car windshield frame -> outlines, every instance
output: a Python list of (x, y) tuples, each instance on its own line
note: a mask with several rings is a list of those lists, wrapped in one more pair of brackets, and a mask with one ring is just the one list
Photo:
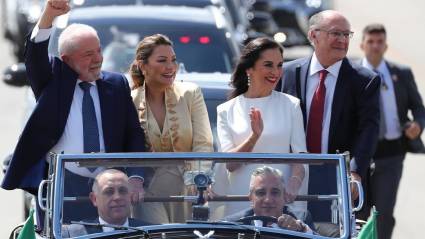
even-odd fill
[[(339, 215), (339, 219), (342, 224), (342, 235), (338, 238), (348, 238), (351, 233), (351, 211), (350, 198), (348, 184), (342, 182), (348, 182), (347, 169), (347, 163), (348, 154), (286, 154), (264, 153), (98, 153), (94, 154), (51, 154), (50, 161), (48, 190), (46, 208), (47, 206), (46, 230), (46, 234), (54, 238), (62, 238), (61, 229), (61, 213), (63, 202), (63, 190), (65, 163), (76, 162), (85, 167), (95, 167), (99, 165), (113, 167), (133, 166), (155, 162), (156, 165), (167, 164), (173, 162), (182, 160), (187, 161), (210, 160), (220, 163), (227, 162), (238, 162), (261, 163), (265, 160), (269, 163), (283, 162), (287, 163), (294, 162), (305, 164), (334, 164), (337, 170), (337, 192), (338, 202), (342, 215)], [(267, 228), (258, 229), (257, 227), (228, 224), (217, 224), (209, 222), (202, 222), (203, 228), (220, 229), (231, 228), (241, 230), (246, 230), (257, 231), (279, 235), (292, 235), (297, 236), (301, 235), (300, 238), (313, 238), (312, 235), (279, 229)], [(149, 233), (160, 232), (170, 227), (181, 230), (188, 230), (192, 228), (198, 228), (197, 224), (168, 224), (143, 227)], [(314, 235), (314, 238), (328, 238), (325, 237)], [(115, 230), (111, 235), (118, 233)]]

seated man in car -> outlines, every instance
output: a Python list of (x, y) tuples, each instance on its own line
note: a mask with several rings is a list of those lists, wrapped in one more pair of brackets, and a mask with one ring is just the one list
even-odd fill
[[(313, 233), (312, 229), (313, 227), (306, 224), (300, 220), (297, 220), (295, 216), (286, 209), (284, 195), (284, 184), (281, 171), (267, 166), (259, 167), (252, 173), (250, 183), (249, 198), (251, 202), (252, 208), (227, 217), (225, 220), (230, 221), (239, 221), (246, 225), (264, 226), (280, 228), (296, 231), (309, 233)], [(258, 218), (264, 220), (255, 220), (255, 218), (250, 219), (249, 216), (263, 216)], [(263, 225), (264, 221), (268, 221), (267, 225)], [(266, 219), (278, 219), (275, 221)]]
[(73, 224), (63, 227), (62, 232), (62, 237), (72, 237), (96, 233), (112, 231), (115, 228), (102, 226), (104, 224), (127, 227), (134, 227), (148, 225), (148, 223), (130, 218), (129, 219), (130, 213), (131, 200), (129, 179), (125, 173), (116, 169), (108, 169), (101, 172), (96, 176), (92, 187), (92, 191), (89, 196), (92, 203), (97, 209), (99, 218), (85, 221), (81, 223), (98, 224), (96, 225), (87, 225)]

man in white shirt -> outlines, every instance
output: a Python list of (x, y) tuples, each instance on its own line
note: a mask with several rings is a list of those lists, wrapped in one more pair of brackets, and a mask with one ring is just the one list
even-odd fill
[[(379, 122), (379, 78), (371, 72), (349, 61), (346, 57), (350, 40), (353, 35), (348, 19), (339, 12), (331, 10), (327, 10), (318, 13), (310, 18), (308, 37), (314, 48), (312, 56), (294, 60), (283, 65), (284, 70), (282, 84), (276, 89), (300, 98), (306, 132), (307, 149), (309, 153), (341, 153), (349, 151), (351, 157), (350, 164), (351, 179), (358, 181), (365, 177), (378, 140)], [(331, 194), (336, 193), (335, 168), (318, 165), (310, 165), (309, 176), (309, 194)], [(330, 202), (326, 204), (319, 202), (308, 202), (308, 208), (315, 221), (331, 222)], [(358, 195), (356, 188), (352, 187), (352, 198), (356, 199)], [(328, 184), (322, 184), (324, 180)]]
[[(373, 158), (372, 172), (369, 178), (369, 189), (368, 206), (374, 205), (379, 213), (377, 222), (378, 236), (381, 239), (391, 238), (392, 231), (395, 224), (395, 220), (393, 214), (398, 188), (402, 173), (404, 157), (407, 151), (419, 153), (420, 152), (424, 153), (425, 149), (421, 140), (420, 136), (425, 125), (425, 109), (410, 68), (396, 64), (385, 59), (384, 55), (387, 49), (387, 38), (385, 26), (381, 24), (371, 24), (364, 27), (362, 41), (360, 46), (366, 55), (363, 59), (361, 65), (375, 72), (381, 78), (380, 97), (381, 115), (379, 139), (377, 149)], [(414, 119), (412, 121), (408, 116), (409, 110), (412, 114)], [(368, 216), (371, 207), (366, 207), (365, 211)]]
[[(20, 188), (37, 196), (38, 185), (47, 175), (47, 163), (49, 152), (72, 154), (99, 152), (138, 152), (145, 151), (144, 132), (140, 125), (135, 107), (130, 96), (130, 89), (127, 81), (122, 74), (110, 72), (100, 71), (103, 59), (98, 34), (92, 27), (81, 24), (73, 24), (64, 29), (59, 38), (59, 51), (60, 57), (48, 57), (49, 36), (52, 29), (53, 21), (59, 16), (66, 14), (70, 11), (69, 0), (46, 0), (45, 8), (38, 22), (26, 44), (26, 70), (31, 87), (37, 100), (37, 104), (26, 125), (20, 137), (2, 184), (2, 188), (9, 190)], [(87, 181), (96, 175), (98, 171), (69, 164), (66, 168), (66, 177), (70, 177), (81, 182), (80, 187), (74, 188), (65, 186), (65, 196), (71, 194), (75, 196), (88, 194), (90, 190)], [(68, 217), (73, 220), (80, 219), (72, 217), (73, 210), (64, 213), (64, 218)], [(127, 170), (128, 175), (139, 175), (143, 172), (131, 172)], [(141, 185), (141, 180), (133, 179), (132, 183)], [(141, 192), (143, 187), (131, 187)], [(88, 205), (87, 211), (94, 210)]]
[[(92, 203), (97, 209), (98, 214), (98, 218), (89, 221), (85, 220), (84, 221), (89, 223), (98, 224), (93, 226), (74, 224), (62, 227), (62, 235), (65, 237), (72, 237), (102, 232), (109, 232), (114, 230), (114, 227), (101, 226), (104, 225), (110, 225), (126, 227), (135, 227), (147, 225), (149, 224), (132, 218), (130, 218), (130, 209), (131, 203), (129, 179), (126, 174), (121, 171), (114, 169), (108, 169), (101, 172), (95, 178), (92, 188), (92, 191), (89, 196)], [(74, 210), (80, 211), (78, 207), (74, 207)]]

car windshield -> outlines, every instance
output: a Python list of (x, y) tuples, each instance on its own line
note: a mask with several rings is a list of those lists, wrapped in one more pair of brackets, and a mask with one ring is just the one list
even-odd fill
[[(106, 22), (101, 22), (100, 21), (87, 23), (96, 29), (100, 38), (101, 44), (104, 54), (103, 70), (122, 72), (127, 72), (131, 63), (134, 59), (137, 43), (146, 36), (159, 33), (168, 36), (173, 42), (176, 55), (181, 70), (189, 72), (212, 72), (231, 73), (234, 61), (237, 56), (237, 52), (236, 45), (232, 45), (230, 39), (226, 38), (225, 33), (223, 29), (192, 29), (182, 30), (171, 28), (142, 27), (143, 25), (122, 23), (122, 25), (112, 25)], [(57, 50), (57, 39), (61, 31), (57, 28), (53, 34), (49, 49), (52, 55), (58, 55)]]
[[(55, 235), (61, 235), (65, 238), (97, 233), (108, 235), (112, 238), (122, 238), (111, 236), (126, 233), (147, 233), (144, 238), (199, 238), (194, 230), (203, 235), (213, 232), (216, 238), (245, 238), (239, 236), (260, 232), (264, 238), (287, 238), (289, 234), (297, 238), (310, 238), (318, 233), (318, 228), (325, 226), (336, 233), (324, 236), (347, 239), (350, 231), (349, 214), (350, 209), (344, 155), (269, 154), (223, 153), (135, 153), (126, 154), (53, 155), (55, 164), (51, 166), (51, 176), (54, 182), (47, 187), (52, 199), (50, 206), (52, 227)], [(328, 178), (310, 185), (333, 184), (330, 191), (307, 194), (309, 168), (313, 165), (335, 172), (332, 184)], [(310, 204), (322, 205), (327, 210), (315, 215), (309, 211)], [(303, 175), (294, 176), (294, 168), (305, 170)], [(286, 224), (277, 219), (288, 217), (282, 215), (289, 215), (292, 219)], [(143, 191), (132, 192), (140, 184), (143, 177)], [(84, 195), (75, 192), (74, 187), (88, 192)], [(293, 192), (293, 187), (298, 182), (302, 183), (297, 190)], [(232, 171), (230, 168), (236, 165), (237, 169)]]

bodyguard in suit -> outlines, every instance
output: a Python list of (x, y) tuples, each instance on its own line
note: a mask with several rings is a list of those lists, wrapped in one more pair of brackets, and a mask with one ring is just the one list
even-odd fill
[[(123, 75), (115, 73), (101, 71), (102, 57), (99, 40), (96, 31), (87, 25), (77, 24), (69, 26), (64, 30), (59, 39), (59, 50), (60, 58), (49, 58), (48, 53), (49, 39), (53, 21), (56, 17), (67, 13), (70, 9), (68, 0), (47, 0), (45, 8), (26, 45), (26, 68), (31, 87), (37, 100), (37, 105), (29, 119), (20, 137), (8, 170), (2, 183), (2, 188), (10, 190), (18, 188), (26, 190), (32, 194), (36, 194), (40, 181), (46, 177), (46, 159), (49, 152), (63, 153), (116, 152), (135, 152), (144, 151), (144, 134), (138, 120), (136, 111), (131, 99), (129, 86)], [(88, 178), (93, 178), (98, 172), (68, 164), (66, 168), (66, 175), (87, 184)], [(140, 180), (134, 179), (132, 183), (140, 185)], [(84, 192), (86, 196), (90, 190), (88, 186)], [(133, 187), (140, 192), (141, 187)]]
[[(366, 174), (371, 159), (375, 150), (378, 137), (379, 125), (379, 89), (380, 81), (378, 77), (368, 70), (352, 63), (346, 57), (350, 39), (353, 35), (349, 21), (338, 11), (327, 10), (316, 14), (310, 18), (308, 36), (314, 48), (314, 52), (312, 56), (300, 59), (284, 64), (284, 71), (282, 85), (276, 89), (295, 96), (301, 99), (301, 107), (303, 112), (307, 141), (307, 148), (310, 153), (333, 153), (349, 151), (351, 156), (350, 167), (352, 179), (360, 181)], [(330, 194), (335, 193), (336, 186), (335, 171), (333, 167), (310, 166), (309, 194)], [(309, 209), (315, 221), (330, 221), (329, 207), (323, 205), (323, 203), (309, 202)], [(352, 187), (352, 199), (359, 197), (357, 191)], [(328, 184), (322, 184), (325, 180)]]
[[(384, 55), (387, 49), (387, 39), (385, 27), (381, 24), (370, 24), (364, 28), (362, 40), (360, 48), (364, 51), (365, 55), (361, 62), (362, 66), (374, 71), (381, 77), (380, 97), (381, 109), (381, 118), (379, 139), (377, 149), (373, 158), (372, 174), (369, 177), (369, 195), (370, 205), (375, 205), (379, 214), (377, 223), (378, 233), (378, 238), (383, 239), (390, 238), (395, 224), (395, 220), (393, 214), (398, 188), (402, 173), (404, 157), (407, 151), (424, 153), (425, 149), (420, 137), (425, 125), (425, 109), (411, 70), (409, 67), (399, 65), (384, 59)], [(409, 119), (408, 114), (409, 110), (413, 116), (413, 120)]]
[[(127, 175), (121, 171), (114, 169), (109, 169), (99, 173), (96, 177), (93, 184), (92, 191), (89, 196), (92, 203), (97, 208), (98, 218), (90, 221), (84, 221), (93, 224), (92, 226), (88, 225), (73, 224), (62, 227), (62, 236), (66, 238), (86, 235), (96, 233), (113, 231), (114, 227), (100, 226), (106, 224), (117, 226), (130, 227), (135, 227), (148, 225), (147, 223), (131, 218), (129, 219), (131, 202), (130, 195), (130, 187)], [(79, 210), (79, 208), (75, 208), (74, 210)]]

